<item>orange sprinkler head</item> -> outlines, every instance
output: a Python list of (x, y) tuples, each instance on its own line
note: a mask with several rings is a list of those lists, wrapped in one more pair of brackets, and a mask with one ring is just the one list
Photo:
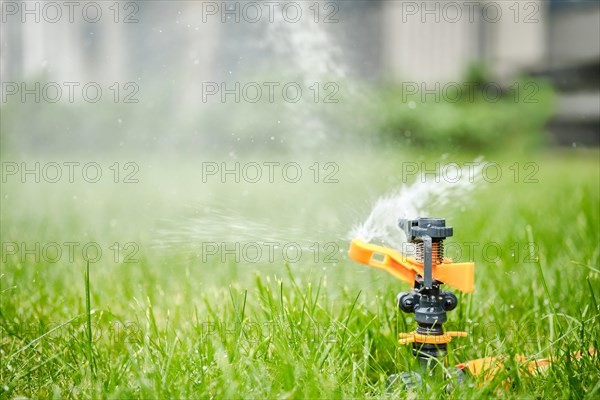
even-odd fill
[[(395, 250), (367, 243), (355, 238), (351, 243), (349, 251), (349, 257), (360, 263), (384, 270), (401, 280), (412, 286), (414, 284), (417, 275), (424, 276), (424, 265), (415, 259), (407, 256)], [(451, 259), (445, 258), (439, 263), (432, 266), (432, 275), (434, 279), (462, 292), (467, 293), (473, 292), (474, 288), (474, 263), (453, 263)]]
[(423, 368), (428, 370), (432, 365), (431, 360), (444, 357), (447, 353), (447, 346), (454, 336), (466, 336), (465, 332), (444, 332), (443, 325), (447, 320), (446, 313), (456, 308), (458, 300), (453, 293), (440, 289), (440, 284), (446, 284), (462, 292), (469, 293), (474, 290), (474, 263), (455, 263), (443, 256), (443, 240), (453, 234), (452, 227), (446, 226), (444, 218), (419, 218), (412, 220), (400, 220), (399, 225), (416, 248), (415, 258), (409, 257), (395, 250), (367, 243), (357, 239), (351, 242), (349, 256), (355, 261), (384, 270), (413, 287), (412, 291), (399, 293), (396, 300), (397, 305), (403, 312), (413, 313), (417, 327), (416, 331), (400, 335), (399, 344), (413, 344), (413, 353)]

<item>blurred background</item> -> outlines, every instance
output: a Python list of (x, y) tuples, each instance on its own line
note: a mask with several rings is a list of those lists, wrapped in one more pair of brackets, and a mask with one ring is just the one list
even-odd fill
[[(259, 2), (121, 2), (116, 5), (81, 2), (71, 8), (49, 2), (3, 2), (1, 75), (2, 79), (2, 152), (15, 157), (21, 152), (74, 151), (174, 152), (229, 151), (322, 151), (321, 146), (348, 140), (396, 142), (403, 145), (480, 150), (498, 147), (549, 144), (565, 146), (598, 146), (600, 134), (600, 38), (600, 6), (597, 1), (451, 2), (366, 1), (288, 2), (277, 2), (277, 6)], [(303, 94), (296, 104), (281, 98), (281, 87), (290, 82), (302, 84)], [(89, 82), (100, 84), (102, 98), (92, 104), (84, 99), (81, 89)], [(269, 102), (266, 82), (279, 82), (274, 100)], [(21, 89), (33, 88), (40, 83), (41, 100)], [(243, 87), (254, 81), (263, 91), (254, 103), (256, 86)], [(239, 93), (222, 96), (221, 85)], [(69, 100), (69, 82), (79, 83)], [(62, 97), (55, 101), (56, 84), (62, 89)]]
[[(418, 171), (439, 169), (440, 163), (466, 163), (479, 157), (501, 163), (504, 184), (522, 183), (526, 164), (548, 174), (558, 152), (564, 157), (586, 157), (588, 169), (597, 166), (597, 147), (600, 142), (600, 4), (596, 1), (546, 1), (417, 2), (391, 1), (303, 1), (253, 2), (169, 1), (78, 2), (72, 3), (2, 1), (1, 52), (1, 152), (3, 160), (3, 234), (10, 240), (78, 240), (92, 238), (104, 241), (135, 242), (148, 251), (158, 246), (190, 247), (191, 254), (201, 257), (200, 243), (207, 240), (237, 242), (269, 237), (282, 243), (296, 240), (310, 248), (311, 243), (340, 240), (339, 253), (343, 253), (351, 226), (365, 220), (376, 198), (414, 180), (417, 175), (406, 176), (405, 166), (416, 161)], [(92, 184), (78, 177), (70, 183), (63, 167), (63, 179), (56, 184), (23, 172), (37, 163), (98, 162), (105, 178)], [(263, 162), (297, 163), (304, 178), (295, 184), (279, 175), (269, 182)], [(250, 182), (238, 171), (251, 161), (263, 166), (260, 183)], [(439, 211), (448, 216), (468, 212), (462, 199)], [(220, 169), (207, 177), (206, 165)], [(237, 176), (222, 173), (237, 166)], [(571, 160), (558, 168), (567, 172)], [(123, 182), (129, 175), (135, 184)]]

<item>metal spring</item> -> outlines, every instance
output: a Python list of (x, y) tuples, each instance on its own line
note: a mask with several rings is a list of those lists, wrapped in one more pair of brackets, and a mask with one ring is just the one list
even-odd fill
[[(438, 242), (432, 242), (432, 265), (438, 265), (443, 261), (444, 257), (444, 245), (442, 241)], [(424, 261), (424, 256), (425, 252), (424, 247), (424, 242), (421, 241), (416, 243), (416, 251), (415, 256), (416, 260), (423, 264)]]

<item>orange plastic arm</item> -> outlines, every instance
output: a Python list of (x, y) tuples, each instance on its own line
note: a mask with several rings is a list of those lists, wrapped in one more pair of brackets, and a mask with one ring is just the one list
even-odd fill
[[(417, 274), (423, 276), (424, 266), (416, 260), (405, 255), (395, 250), (363, 242), (363, 241), (356, 239), (351, 242), (349, 253), (350, 258), (360, 263), (384, 270), (401, 280), (412, 286), (413, 285)], [(432, 266), (432, 274), (433, 278), (456, 289), (465, 293), (471, 293), (474, 289), (474, 263), (453, 263), (449, 260), (445, 260), (440, 264)]]
[[(508, 357), (504, 356), (499, 356), (497, 357), (487, 357), (469, 361), (467, 362), (456, 365), (457, 368), (464, 370), (466, 369), (472, 376), (481, 376), (485, 380), (491, 379), (499, 372), (503, 369), (505, 361)], [(540, 372), (542, 372), (552, 363), (557, 360), (554, 358), (549, 358), (527, 361), (527, 357), (520, 355), (516, 355), (515, 358), (519, 363), (527, 368), (531, 374), (536, 375)], [(577, 351), (577, 353), (571, 353), (571, 357), (579, 359), (585, 355)], [(595, 354), (595, 349), (589, 349), (587, 355), (591, 356)]]

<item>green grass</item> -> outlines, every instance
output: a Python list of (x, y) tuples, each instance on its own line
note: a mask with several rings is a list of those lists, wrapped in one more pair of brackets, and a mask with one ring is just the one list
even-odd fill
[[(398, 186), (398, 163), (409, 160), (390, 151), (340, 160), (339, 184), (257, 185), (199, 185), (197, 163), (167, 162), (159, 166), (140, 161), (140, 184), (131, 186), (110, 184), (3, 184), (2, 242), (99, 242), (104, 252), (100, 262), (87, 264), (77, 253), (73, 263), (65, 257), (55, 263), (3, 254), (0, 281), (0, 393), (1, 397), (146, 398), (301, 398), (394, 397), (384, 389), (387, 375), (413, 368), (410, 348), (397, 345), (397, 333), (415, 329), (411, 317), (396, 310), (394, 296), (409, 287), (382, 272), (355, 263), (345, 257), (348, 242), (343, 236), (352, 224), (365, 217), (374, 198)], [(476, 192), (444, 209), (431, 210), (454, 227), (453, 243), (476, 242), (476, 292), (459, 296), (460, 306), (449, 315), (448, 329), (468, 331), (469, 336), (452, 341), (449, 365), (480, 357), (506, 355), (505, 368), (493, 381), (471, 380), (446, 396), (442, 383), (432, 380), (424, 398), (475, 398), (500, 396), (511, 398), (598, 398), (600, 394), (600, 363), (598, 355), (574, 359), (572, 354), (600, 348), (600, 200), (598, 151), (546, 152), (530, 158), (501, 156), (498, 161), (506, 173), (513, 162), (536, 162), (538, 183), (515, 183), (510, 175), (495, 183), (481, 184)], [(167, 250), (153, 245), (161, 230), (184, 224), (208, 203), (241, 219), (264, 221), (277, 234), (290, 225), (320, 243), (333, 242), (340, 246), (337, 263), (313, 262), (312, 255), (288, 266), (279, 256), (274, 262), (251, 263), (200, 259), (193, 239)], [(558, 360), (544, 373), (532, 376), (513, 359), (516, 354), (532, 359), (554, 357)], [(110, 245), (134, 242), (139, 246), (135, 263), (114, 262)], [(502, 251), (497, 257), (483, 254), (482, 247), (491, 242)], [(270, 232), (256, 228), (257, 241)]]

